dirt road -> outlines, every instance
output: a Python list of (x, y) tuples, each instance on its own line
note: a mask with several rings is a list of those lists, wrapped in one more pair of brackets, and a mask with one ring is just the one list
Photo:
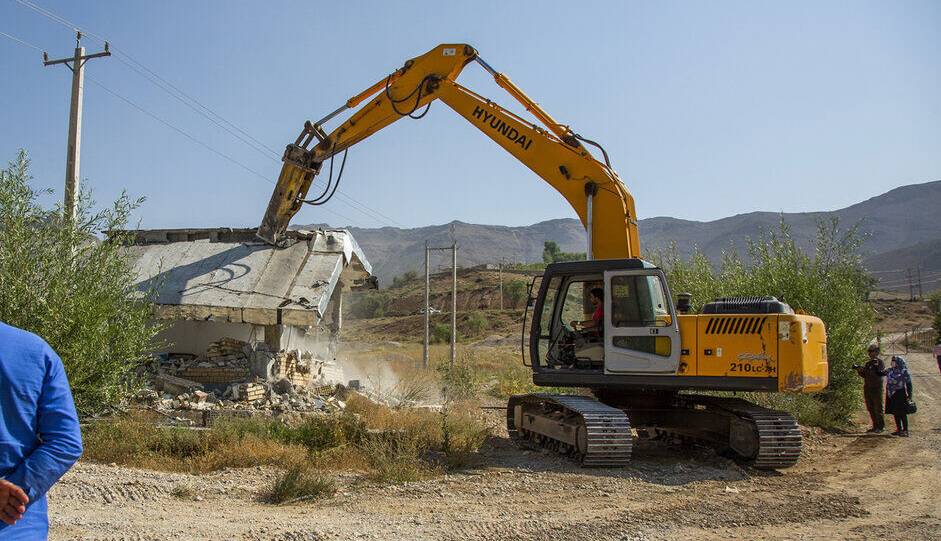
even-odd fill
[[(618, 470), (584, 470), (560, 459), (537, 452), (523, 452), (499, 437), (485, 450), (482, 466), (468, 472), (404, 486), (363, 486), (343, 477), (339, 494), (328, 501), (279, 507), (256, 502), (257, 490), (275, 475), (269, 470), (235, 470), (203, 476), (156, 473), (109, 466), (81, 463), (50, 492), (51, 539), (130, 540), (197, 539), (226, 540), (414, 539), (440, 540), (535, 539), (632, 540), (687, 539), (888, 539), (923, 540), (941, 538), (941, 380), (935, 361), (927, 354), (911, 354), (909, 360), (920, 410), (912, 419), (912, 437), (807, 434), (806, 453), (797, 467), (780, 474), (749, 471), (705, 449), (679, 449), (651, 443), (638, 444), (632, 466)], [(194, 496), (179, 497), (181, 485), (192, 489)]]

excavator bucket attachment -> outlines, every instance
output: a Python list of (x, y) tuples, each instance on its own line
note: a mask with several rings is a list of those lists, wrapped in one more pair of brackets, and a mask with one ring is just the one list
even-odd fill
[(284, 155), (284, 163), (280, 176), (271, 196), (266, 212), (256, 233), (259, 238), (272, 245), (280, 245), (283, 236), (288, 227), (293, 216), (298, 212), (315, 176), (319, 173), (322, 162), (312, 162), (312, 152), (297, 144), (288, 145)]

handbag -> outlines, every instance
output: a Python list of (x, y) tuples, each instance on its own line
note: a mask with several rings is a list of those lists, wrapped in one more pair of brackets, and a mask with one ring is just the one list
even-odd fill
[(908, 414), (913, 414), (917, 412), (917, 406), (915, 402), (912, 398), (908, 398), (906, 408)]

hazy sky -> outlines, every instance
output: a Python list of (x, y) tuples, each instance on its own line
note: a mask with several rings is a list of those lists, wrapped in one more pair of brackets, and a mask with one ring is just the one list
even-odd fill
[[(37, 4), (95, 34), (279, 153), (308, 119), (317, 120), (409, 59), (443, 42), (471, 43), (494, 68), (507, 74), (557, 119), (606, 147), (617, 170), (635, 196), (640, 217), (665, 216), (707, 220), (755, 210), (806, 211), (840, 208), (902, 185), (941, 179), (941, 2), (613, 2), (298, 2), (68, 1), (34, 0)], [(117, 56), (88, 63), (89, 77), (242, 165), (236, 165), (87, 80), (81, 170), (100, 202), (112, 201), (122, 190), (149, 198), (137, 216), (144, 228), (258, 225), (273, 186), (247, 169), (275, 181), (281, 162), (241, 142), (148, 81)], [(429, 225), (452, 221), (516, 225), (575, 215), (564, 200), (532, 173), (440, 102), (421, 121), (401, 120), (351, 150), (339, 197), (325, 207), (305, 208), (294, 223), (328, 222), (337, 226)], [(43, 68), (40, 53), (0, 35), (0, 161), (10, 160), (20, 147), (30, 151), (37, 185), (62, 190), (71, 74), (64, 66)], [(12, 0), (0, 0), (0, 30), (43, 48), (54, 58), (72, 55), (72, 31)], [(474, 64), (460, 78), (461, 83), (517, 111), (522, 110)], [(90, 51), (99, 50), (101, 42), (91, 37), (83, 41)]]

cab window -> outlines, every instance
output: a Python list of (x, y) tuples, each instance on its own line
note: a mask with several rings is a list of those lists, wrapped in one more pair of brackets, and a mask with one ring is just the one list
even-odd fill
[(670, 317), (661, 283), (657, 276), (643, 275), (623, 275), (611, 277), (611, 293), (612, 307), (611, 322), (614, 327), (633, 327), (666, 326), (670, 324)]
[(585, 319), (585, 309), (583, 301), (585, 288), (585, 283), (580, 281), (573, 281), (568, 284), (560, 313), (561, 323), (566, 326), (572, 321), (580, 321)]
[(541, 313), (537, 314), (539, 318), (538, 350), (537, 354), (539, 359), (545, 359), (548, 352), (549, 341), (552, 328), (553, 321), (552, 317), (555, 306), (556, 299), (561, 283), (561, 277), (553, 277), (547, 287)]

